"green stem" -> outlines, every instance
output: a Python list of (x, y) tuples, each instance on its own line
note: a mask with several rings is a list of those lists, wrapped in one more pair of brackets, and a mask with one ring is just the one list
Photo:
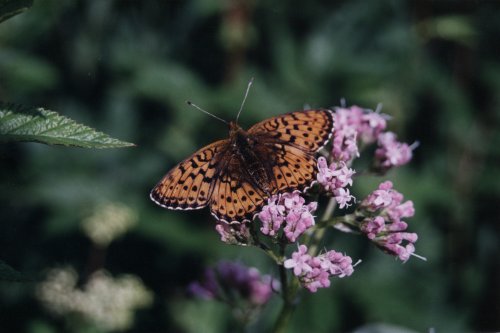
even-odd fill
[[(312, 256), (316, 256), (319, 251), (319, 245), (324, 236), (327, 228), (326, 227), (322, 227), (316, 229), (309, 240), (309, 254)], [(329, 201), (324, 213), (320, 221), (328, 221), (332, 216), (336, 206), (336, 200), (332, 197)]]
[[(282, 296), (285, 303), (290, 299), (289, 294), (288, 281), (286, 269), (283, 262), (279, 265), (280, 278), (282, 289), (283, 291)], [(285, 250), (286, 244), (283, 242), (281, 242), (280, 245), (279, 255), (283, 258), (285, 257)]]
[(282, 266), (283, 260), (284, 262), (284, 257), (277, 256), (273, 251), (273, 250), (266, 245), (267, 244), (260, 243), (256, 245), (262, 250), (279, 265)]
[[(282, 263), (279, 267), (280, 276), (283, 302), (283, 306), (273, 329), (273, 332), (278, 333), (285, 332), (287, 326), (295, 307), (294, 302), (296, 295), (297, 289), (296, 282), (295, 278), (289, 283), (286, 269)], [(284, 258), (285, 254), (286, 240), (280, 241), (280, 256)]]
[(277, 320), (274, 327), (272, 332), (277, 333), (282, 333), (286, 331), (286, 328), (289, 321), (293, 312), (295, 307), (293, 303), (291, 302), (285, 302)]
[(255, 227), (251, 227), (250, 230), (251, 237), (252, 237), (253, 245), (261, 249), (279, 265), (283, 264), (284, 256), (278, 257), (274, 252), (268, 245), (260, 241), (259, 237), (254, 228)]

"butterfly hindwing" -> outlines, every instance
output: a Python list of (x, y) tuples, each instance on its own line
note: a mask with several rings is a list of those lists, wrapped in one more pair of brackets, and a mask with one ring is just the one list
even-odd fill
[[(310, 182), (316, 178), (316, 161), (313, 155), (305, 152), (291, 145), (286, 144), (282, 144), (281, 147), (277, 152), (274, 160), (273, 171), (277, 186), (276, 189), (277, 192), (287, 192), (295, 190), (303, 191), (312, 185)], [(280, 144), (274, 144), (278, 146)]]
[(164, 176), (164, 178), (155, 186), (150, 195), (151, 199), (161, 206), (170, 209), (182, 209), (186, 210), (203, 208), (209, 203), (216, 173), (216, 167), (219, 155), (227, 148), (228, 140), (220, 140), (201, 149), (185, 160), (180, 163)]
[(278, 140), (272, 136), (261, 136), (258, 143), (255, 148), (260, 156), (266, 156), (263, 162), (269, 172), (272, 176), (272, 189), (271, 194), (288, 192), (296, 190), (303, 191), (310, 187), (313, 184), (311, 183), (316, 177), (316, 161), (312, 153), (305, 151), (294, 145)]
[(240, 160), (234, 156), (224, 156), (230, 159), (220, 170), (220, 173), (215, 182), (212, 194), (212, 198), (210, 204), (210, 208), (212, 215), (220, 221), (228, 223), (250, 221), (255, 213), (256, 210), (261, 207), (266, 196), (259, 188), (254, 186), (241, 172), (242, 168)]

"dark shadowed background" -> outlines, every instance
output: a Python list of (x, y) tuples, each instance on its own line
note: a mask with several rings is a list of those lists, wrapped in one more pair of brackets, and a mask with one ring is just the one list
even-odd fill
[[(370, 109), (382, 102), (384, 112), (392, 116), (389, 126), (403, 142), (421, 142), (410, 165), (390, 172), (384, 179), (358, 179), (353, 191), (359, 198), (375, 188), (380, 180), (391, 179), (398, 190), (415, 203), (416, 216), (409, 220), (411, 231), (418, 232), (417, 253), (428, 258), (427, 263), (414, 259), (403, 265), (356, 236), (332, 233), (333, 248), (363, 260), (351, 278), (333, 281), (331, 288), (303, 295), (289, 332), (321, 332), (350, 331), (367, 324), (386, 323), (418, 331), (434, 328), (439, 332), (500, 330), (500, 261), (499, 257), (500, 193), (500, 3), (496, 1), (223, 1), (217, 0), (179, 1), (109, 1), (38, 1), (28, 11), (0, 24), (0, 100), (50, 109), (138, 146), (124, 149), (90, 150), (25, 143), (0, 145), (0, 260), (36, 280), (32, 282), (0, 282), (0, 332), (102, 332), (78, 318), (53, 315), (34, 294), (50, 268), (73, 267), (82, 285), (91, 272), (103, 267), (112, 275), (134, 274), (154, 296), (150, 305), (133, 313), (135, 320), (124, 330), (134, 332), (197, 332), (202, 327), (208, 332), (231, 331), (229, 309), (223, 305), (187, 299), (184, 287), (202, 273), (204, 267), (221, 259), (236, 259), (270, 274), (277, 274), (269, 259), (258, 250), (221, 244), (208, 211), (178, 212), (161, 209), (147, 198), (150, 190), (171, 167), (203, 145), (227, 136), (227, 126), (185, 105), (187, 99), (226, 119), (234, 119), (250, 76), (256, 79), (239, 122), (246, 127), (264, 118), (305, 107), (327, 107), (339, 105), (341, 99)], [(135, 226), (104, 248), (96, 248), (82, 230), (82, 224), (105, 204), (123, 205), (137, 218)], [(281, 304), (277, 298), (264, 309), (265, 315), (249, 328), (254, 332), (265, 330)]]

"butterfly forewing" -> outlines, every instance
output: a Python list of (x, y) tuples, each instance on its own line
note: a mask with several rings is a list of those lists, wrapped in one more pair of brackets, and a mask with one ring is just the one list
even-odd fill
[(170, 209), (199, 209), (205, 207), (209, 203), (213, 186), (214, 180), (217, 176), (216, 171), (216, 167), (219, 160), (219, 156), (227, 149), (228, 140), (220, 140), (201, 149), (188, 158), (177, 165), (168, 173), (164, 177), (155, 187), (151, 192), (151, 199), (161, 206)]
[(275, 187), (273, 193), (297, 190), (304, 191), (311, 186), (316, 177), (317, 170), (314, 154), (328, 142), (333, 130), (333, 113), (329, 110), (308, 110), (294, 112), (265, 120), (251, 127), (248, 132), (253, 134), (259, 144), (260, 155), (265, 156), (273, 171)]
[(332, 111), (323, 109), (315, 110), (298, 111), (270, 118), (256, 124), (249, 129), (247, 133), (258, 135), (261, 133), (269, 133), (274, 137), (285, 143), (297, 146), (303, 150), (315, 153), (327, 143), (332, 133), (333, 127), (333, 115)]

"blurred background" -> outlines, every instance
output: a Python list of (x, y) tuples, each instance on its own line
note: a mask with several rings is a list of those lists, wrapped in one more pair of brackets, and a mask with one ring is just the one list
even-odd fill
[[(499, 258), (500, 192), (500, 3), (496, 1), (274, 1), (170, 0), (37, 1), (28, 11), (0, 24), (0, 100), (50, 109), (123, 140), (139, 145), (129, 149), (87, 150), (30, 143), (0, 144), (0, 259), (34, 280), (30, 282), (0, 282), (0, 331), (5, 332), (217, 332), (233, 330), (228, 306), (186, 298), (185, 289), (189, 282), (200, 277), (205, 266), (222, 259), (235, 259), (271, 275), (277, 273), (270, 260), (259, 250), (221, 244), (208, 210), (185, 212), (163, 210), (148, 199), (149, 191), (171, 167), (201, 146), (227, 136), (227, 126), (185, 105), (187, 99), (225, 119), (234, 119), (250, 76), (256, 79), (239, 122), (245, 127), (270, 116), (304, 108), (338, 106), (342, 97), (350, 104), (371, 108), (382, 102), (383, 112), (392, 116), (389, 126), (402, 142), (420, 142), (413, 161), (383, 178), (358, 178), (353, 193), (360, 199), (387, 178), (416, 206), (416, 216), (409, 220), (410, 230), (418, 233), (417, 252), (429, 261), (411, 260), (403, 265), (358, 237), (331, 231), (332, 247), (362, 261), (351, 278), (333, 281), (331, 288), (303, 295), (289, 332), (324, 332), (351, 331), (368, 324), (383, 323), (417, 331), (491, 331), (500, 329), (500, 262)], [(281, 305), (277, 298), (265, 307), (263, 316), (249, 327), (250, 331), (266, 331)], [(103, 303), (122, 292), (128, 307), (111, 314)], [(94, 300), (83, 297), (74, 288), (83, 286), (96, 291)]]

